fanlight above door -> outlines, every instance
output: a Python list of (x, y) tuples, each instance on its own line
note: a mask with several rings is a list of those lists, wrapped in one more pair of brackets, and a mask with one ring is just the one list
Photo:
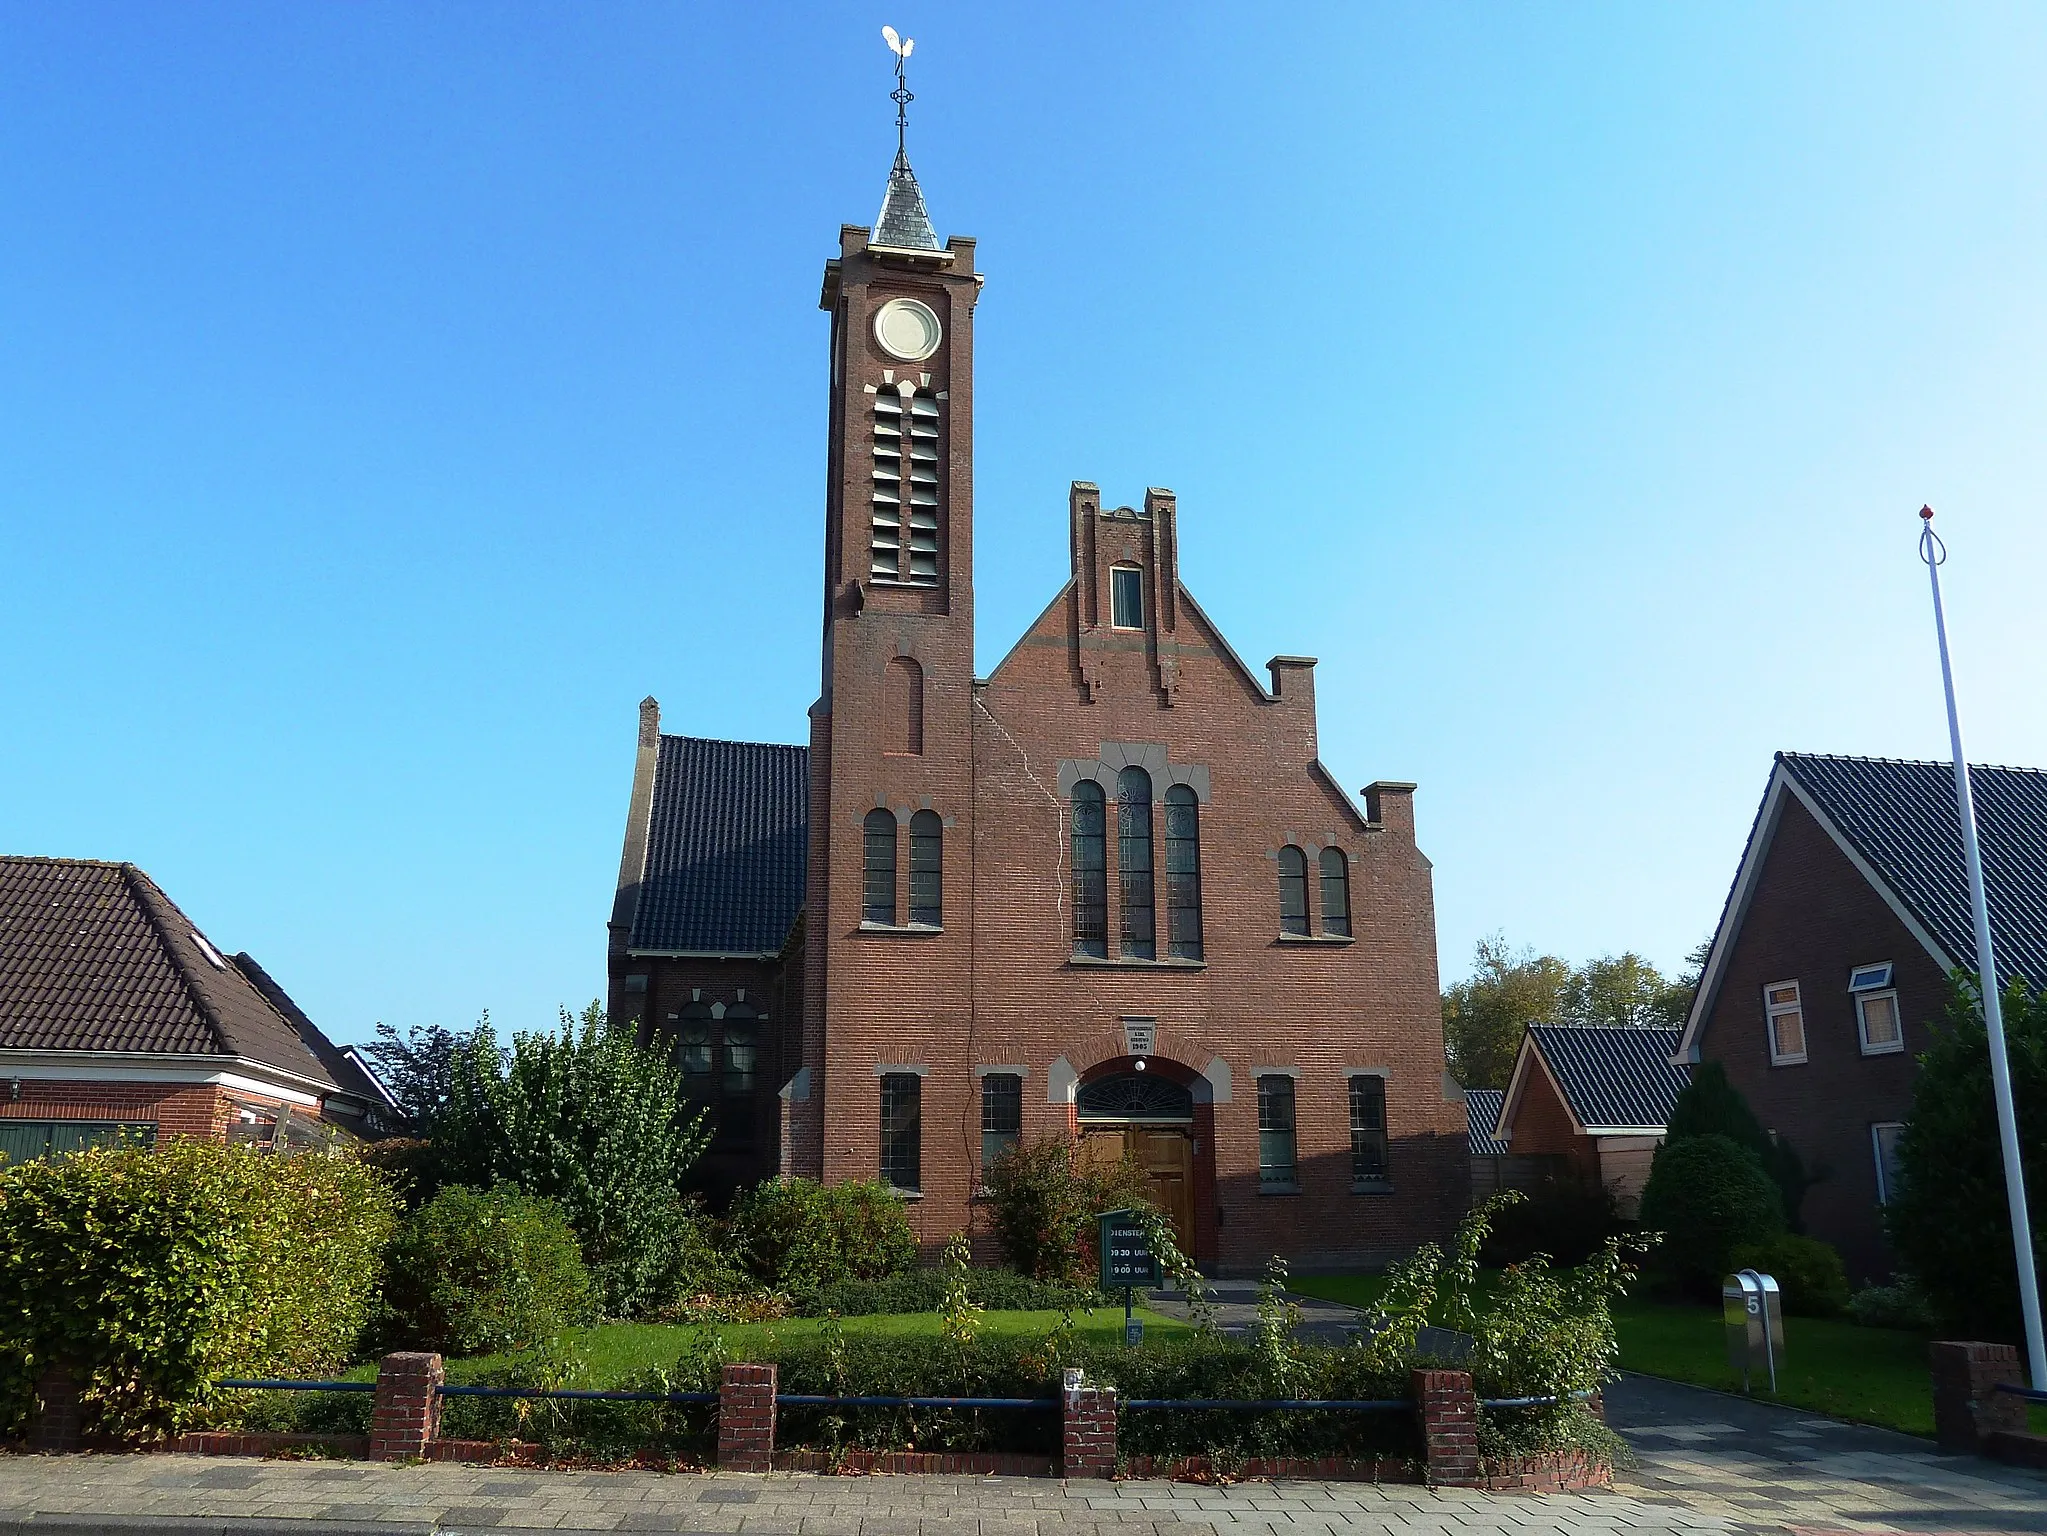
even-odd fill
[(1152, 1074), (1130, 1073), (1113, 1076), (1080, 1086), (1076, 1098), (1077, 1116), (1082, 1121), (1185, 1123), (1193, 1120), (1193, 1098), (1189, 1089)]

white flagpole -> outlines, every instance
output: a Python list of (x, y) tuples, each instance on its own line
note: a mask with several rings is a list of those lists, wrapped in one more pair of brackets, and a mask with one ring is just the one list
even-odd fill
[(2030, 1382), (2035, 1389), (2047, 1388), (2047, 1338), (2043, 1338), (2042, 1319), (2022, 1163), (2013, 1102), (1999, 987), (1971, 786), (1965, 759), (1945, 627), (1938, 571), (1947, 551), (1932, 527), (1933, 509), (1926, 505), (1919, 514), (1924, 523), (1919, 550), (1929, 570), (1953, 758), (1959, 818), (1974, 925), (1980, 988), (1988, 1038), (1994, 1091), (2027, 1346)]

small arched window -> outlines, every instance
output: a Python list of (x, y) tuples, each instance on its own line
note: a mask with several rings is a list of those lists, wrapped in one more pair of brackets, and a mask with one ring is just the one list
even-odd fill
[(930, 810), (919, 810), (910, 819), (909, 923), (916, 926), (941, 927), (943, 919), (942, 902), (942, 849), (943, 827), (941, 816)]
[(1125, 767), (1118, 778), (1118, 858), (1123, 911), (1121, 953), (1128, 958), (1156, 959), (1156, 932), (1151, 791), (1151, 777), (1141, 768)]
[(1319, 856), (1322, 932), (1332, 936), (1351, 936), (1351, 928), (1347, 857), (1342, 851), (1334, 846), (1322, 850)]
[(1101, 785), (1085, 779), (1073, 786), (1071, 806), (1071, 835), (1073, 918), (1073, 947), (1076, 954), (1106, 959), (1107, 916), (1105, 826), (1105, 801)]
[(1289, 935), (1305, 935), (1309, 932), (1307, 902), (1307, 869), (1305, 855), (1299, 847), (1288, 845), (1280, 849), (1278, 861), (1279, 876), (1280, 932)]
[(896, 923), (896, 877), (898, 825), (895, 815), (884, 807), (868, 812), (864, 820), (864, 922), (893, 927)]
[(913, 657), (899, 656), (890, 660), (885, 671), (884, 714), (886, 735), (884, 751), (893, 754), (920, 755), (923, 751), (924, 680), (922, 667)]
[(1165, 845), (1169, 954), (1173, 959), (1202, 959), (1201, 883), (1197, 795), (1188, 785), (1173, 785), (1165, 795)]

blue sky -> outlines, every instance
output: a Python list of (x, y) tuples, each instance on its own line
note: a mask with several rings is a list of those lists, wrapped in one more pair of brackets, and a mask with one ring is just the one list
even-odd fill
[(1085, 477), (1119, 501), (1161, 484), (1180, 493), (1186, 580), (1244, 655), (1318, 654), (1323, 756), (1346, 784), (1414, 778), (1447, 977), (1489, 931), (1576, 959), (1632, 947), (1671, 967), (1713, 923), (1776, 748), (1937, 757), (1946, 749), (1914, 509), (1939, 507), (1972, 756), (2047, 766), (2047, 366), (2047, 9), (1996, 5), (1084, 6), (41, 5), (4, 0), (0, 42), (0, 848), (137, 861), (221, 944), (253, 951), (338, 1039), (390, 1022), (538, 1024), (597, 993), (640, 696), (658, 695), (671, 731), (798, 741), (815, 687), (826, 324), (814, 301), (839, 223), (872, 219), (893, 148), (884, 20), (917, 37), (912, 153), (939, 231), (979, 237), (979, 657), (989, 667), (1064, 578), (1064, 486)]

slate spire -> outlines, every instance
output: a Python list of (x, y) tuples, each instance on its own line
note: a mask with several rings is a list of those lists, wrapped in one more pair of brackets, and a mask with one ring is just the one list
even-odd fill
[(897, 105), (898, 151), (890, 174), (883, 204), (877, 217), (872, 242), (877, 246), (914, 250), (936, 250), (940, 247), (927, 213), (920, 188), (906, 154), (907, 105), (914, 99), (906, 84), (906, 62), (914, 47), (914, 40), (901, 40), (892, 27), (882, 28), (884, 38), (895, 57), (896, 88), (890, 95)]

